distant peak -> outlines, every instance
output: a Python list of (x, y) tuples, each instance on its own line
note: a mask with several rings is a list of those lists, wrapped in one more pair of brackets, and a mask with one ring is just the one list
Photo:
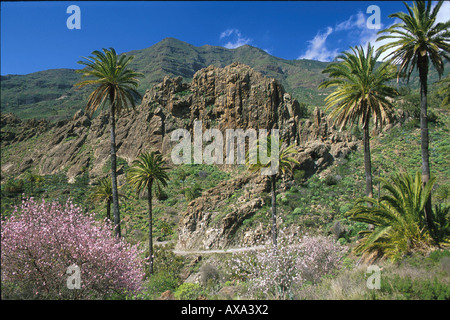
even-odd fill
[(190, 44), (181, 40), (171, 37), (167, 37), (165, 38), (158, 43), (178, 43), (187, 45), (191, 45)]

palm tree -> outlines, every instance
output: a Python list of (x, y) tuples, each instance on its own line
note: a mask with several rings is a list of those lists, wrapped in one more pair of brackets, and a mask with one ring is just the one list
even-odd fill
[[(377, 199), (365, 197), (357, 199), (353, 208), (346, 213), (350, 216), (350, 220), (372, 224), (376, 227), (372, 230), (366, 230), (359, 232), (364, 236), (355, 248), (355, 253), (368, 257), (373, 254), (377, 256), (383, 256), (394, 259), (398, 259), (404, 254), (415, 250), (426, 249), (432, 241), (431, 234), (427, 228), (423, 213), (427, 201), (431, 193), (435, 178), (430, 179), (428, 183), (423, 186), (420, 172), (416, 172), (415, 178), (405, 173), (396, 175), (391, 178), (392, 182), (380, 177), (380, 179), (383, 184), (383, 188), (389, 193)], [(373, 208), (363, 205), (367, 202), (373, 203)]]
[[(292, 171), (295, 164), (299, 165), (299, 162), (292, 156), (298, 152), (295, 149), (294, 145), (287, 146), (283, 144), (283, 139), (276, 143), (272, 143), (270, 135), (267, 139), (267, 153), (272, 155), (272, 147), (278, 148), (281, 144), (281, 148), (278, 154), (278, 163), (279, 161), (278, 170), (276, 173), (270, 175), (271, 189), (271, 196), (272, 230), (271, 229), (273, 245), (276, 249), (277, 245), (277, 237), (276, 214), (276, 182), (277, 176), (281, 173), (285, 174), (286, 171)], [(260, 161), (260, 157), (253, 158), (257, 154), (250, 154), (247, 151), (246, 160), (246, 164), (250, 172), (255, 172), (260, 170), (271, 166), (270, 161), (268, 164), (264, 164)], [(257, 143), (258, 151), (260, 142), (258, 139)]]
[(330, 64), (324, 69), (323, 73), (329, 73), (330, 79), (326, 80), (319, 85), (319, 88), (337, 87), (335, 91), (328, 95), (325, 100), (327, 109), (334, 108), (329, 116), (335, 119), (334, 123), (340, 126), (340, 129), (344, 128), (349, 122), (352, 126), (356, 121), (362, 126), (363, 132), (364, 154), (365, 173), (366, 183), (366, 196), (373, 197), (373, 192), (371, 166), (369, 125), (371, 116), (376, 127), (383, 125), (392, 113), (393, 107), (389, 100), (391, 98), (397, 94), (396, 90), (386, 84), (395, 77), (394, 67), (388, 63), (383, 63), (377, 67), (377, 60), (380, 56), (380, 52), (374, 52), (374, 48), (369, 43), (365, 53), (362, 46), (351, 48), (352, 52), (345, 52), (336, 58), (337, 61)]
[(128, 173), (128, 180), (130, 183), (138, 192), (147, 191), (148, 195), (149, 225), (149, 255), (150, 261), (149, 270), (150, 274), (153, 274), (153, 244), (152, 237), (153, 239), (152, 230), (152, 188), (155, 183), (158, 188), (162, 186), (167, 186), (167, 182), (169, 179), (167, 172), (168, 168), (164, 166), (162, 155), (152, 152), (150, 153), (144, 153), (139, 156), (137, 160), (133, 161), (132, 165)]
[(138, 76), (143, 75), (126, 68), (134, 57), (124, 55), (118, 56), (113, 48), (108, 49), (103, 49), (103, 52), (97, 51), (92, 52), (93, 56), (83, 59), (87, 60), (77, 62), (88, 67), (77, 72), (83, 73), (83, 77), (90, 78), (80, 82), (75, 85), (82, 87), (89, 85), (97, 85), (96, 89), (90, 94), (86, 107), (87, 113), (91, 114), (105, 105), (106, 101), (109, 101), (109, 117), (111, 132), (111, 164), (112, 196), (115, 232), (116, 236), (121, 236), (117, 181), (117, 176), (115, 130), (115, 125), (116, 117), (125, 109), (129, 106), (135, 109), (135, 102), (140, 96), (136, 89), (138, 85)]
[[(421, 100), (420, 122), (421, 132), (422, 174), (423, 183), (426, 184), (430, 179), (428, 126), (427, 119), (427, 81), (430, 60), (440, 77), (444, 71), (443, 57), (450, 61), (449, 53), (450, 51), (450, 20), (444, 23), (436, 23), (436, 17), (444, 1), (439, 1), (433, 9), (431, 1), (416, 1), (412, 7), (405, 3), (408, 13), (400, 12), (389, 15), (389, 17), (396, 18), (402, 21), (384, 30), (380, 31), (378, 34), (387, 33), (376, 40), (392, 39), (392, 41), (380, 47), (380, 51), (394, 50), (385, 58), (390, 58), (393, 63), (399, 66), (397, 80), (401, 77), (406, 77), (408, 82), (413, 70), (416, 66), (419, 72)], [(424, 211), (427, 219), (428, 227), (432, 228), (432, 213), (431, 196)]]
[(106, 203), (107, 215), (106, 215), (108, 220), (111, 220), (111, 216), (110, 211), (111, 213), (112, 193), (112, 181), (110, 177), (104, 177), (99, 181), (98, 185), (95, 186), (93, 192), (91, 196), (92, 200), (99, 202), (104, 202)]

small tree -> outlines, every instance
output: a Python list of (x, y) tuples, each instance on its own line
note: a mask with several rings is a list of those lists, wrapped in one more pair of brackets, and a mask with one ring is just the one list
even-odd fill
[(169, 178), (166, 172), (168, 168), (164, 166), (164, 162), (161, 155), (154, 152), (149, 153), (144, 153), (139, 156), (137, 160), (133, 161), (132, 167), (130, 169), (128, 175), (128, 179), (131, 185), (139, 192), (146, 190), (148, 193), (149, 225), (149, 263), (150, 261), (149, 270), (150, 274), (153, 274), (153, 239), (152, 230), (153, 226), (152, 209), (152, 189), (154, 184), (166, 186)]
[[(109, 225), (100, 224), (94, 220), (93, 214), (83, 214), (82, 209), (69, 201), (63, 205), (57, 202), (47, 203), (43, 200), (40, 204), (31, 198), (30, 200), (24, 200), (20, 208), (16, 208), (12, 216), (6, 221), (1, 220), (1, 260), (2, 298), (39, 299), (103, 299), (115, 294), (127, 294), (136, 292), (140, 290), (143, 277), (143, 261), (137, 248), (113, 236)], [(79, 289), (68, 289), (68, 268), (74, 265), (79, 268), (81, 284)]]
[(110, 177), (105, 177), (99, 181), (98, 185), (95, 186), (92, 194), (91, 197), (94, 201), (101, 202), (105, 202), (106, 204), (106, 208), (107, 212), (106, 216), (108, 220), (111, 220), (111, 216), (110, 214), (111, 210), (112, 196), (112, 183)]
[[(93, 187), (93, 191), (91, 195), (92, 200), (93, 200), (97, 202), (102, 202), (106, 203), (106, 208), (107, 212), (106, 216), (108, 220), (111, 220), (111, 205), (113, 200), (112, 197), (113, 192), (112, 191), (112, 182), (111, 177), (105, 177), (101, 179), (100, 179), (97, 185)], [(118, 197), (122, 197), (125, 195), (118, 193)], [(120, 187), (117, 188), (120, 189)]]
[(290, 235), (281, 231), (279, 244), (277, 248), (271, 246), (267, 246), (263, 250), (251, 252), (244, 255), (236, 253), (230, 263), (231, 277), (251, 282), (248, 294), (253, 298), (276, 299), (285, 299), (294, 298), (295, 290), (299, 288), (308, 281), (313, 282), (318, 282), (323, 276), (331, 273), (340, 267), (344, 254), (347, 249), (331, 239), (323, 236), (314, 236), (304, 235), (299, 240), (297, 236)]
[[(400, 258), (404, 254), (414, 251), (428, 248), (432, 241), (431, 235), (429, 231), (426, 227), (427, 223), (424, 212), (426, 204), (431, 193), (435, 178), (430, 179), (427, 184), (423, 187), (420, 172), (417, 172), (414, 178), (406, 174), (401, 174), (393, 176), (390, 181), (383, 178), (379, 178), (383, 184), (382, 188), (386, 190), (388, 194), (376, 199), (365, 197), (357, 199), (354, 207), (347, 213), (353, 221), (363, 222), (371, 224), (376, 227), (372, 230), (367, 230), (359, 232), (363, 237), (360, 242), (355, 248), (355, 253), (363, 255), (363, 258), (373, 256), (380, 257), (384, 256), (394, 260)], [(363, 204), (368, 202), (372, 203), (374, 207), (368, 207)]]
[[(276, 214), (276, 180), (278, 175), (287, 171), (292, 171), (294, 165), (300, 163), (292, 157), (296, 152), (294, 145), (287, 146), (283, 144), (283, 140), (274, 142), (271, 141), (271, 135), (267, 139), (267, 145), (266, 145), (268, 154), (272, 154), (272, 148), (279, 148), (281, 145), (281, 149), (278, 153), (278, 171), (270, 175), (271, 187), (272, 228), (272, 237), (273, 245), (277, 248), (277, 237)], [(261, 154), (259, 157), (254, 154), (247, 153), (246, 158), (246, 164), (249, 171), (254, 172), (258, 171), (264, 168), (267, 168), (271, 166), (271, 162), (264, 164), (261, 161)], [(260, 140), (257, 141), (258, 150), (260, 150), (259, 146)], [(257, 157), (256, 159), (252, 158), (255, 156)]]

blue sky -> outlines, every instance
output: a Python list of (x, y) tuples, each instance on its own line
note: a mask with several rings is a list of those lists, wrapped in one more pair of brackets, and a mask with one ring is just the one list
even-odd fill
[[(77, 63), (81, 56), (88, 56), (92, 51), (106, 47), (114, 47), (118, 53), (149, 47), (167, 37), (173, 37), (197, 46), (201, 46), (206, 44), (234, 48), (244, 44), (248, 44), (265, 50), (272, 55), (286, 59), (297, 59), (302, 58), (326, 61), (332, 60), (336, 55), (352, 46), (365, 44), (376, 39), (377, 30), (367, 28), (367, 19), (372, 16), (372, 12), (367, 13), (367, 8), (372, 5), (379, 6), (381, 27), (387, 27), (395, 21), (387, 16), (396, 11), (405, 11), (403, 3), (399, 1), (253, 1), (246, 2), (230, 1), (181, 1), (162, 1), (112, 2), (68, 1), (60, 2), (1, 2), (1, 74), (24, 74), (54, 68), (81, 68)], [(78, 5), (81, 11), (81, 29), (68, 30), (66, 22), (71, 15), (65, 11), (70, 5)], [(450, 18), (450, 2), (446, 2), (441, 11), (441, 20)]]

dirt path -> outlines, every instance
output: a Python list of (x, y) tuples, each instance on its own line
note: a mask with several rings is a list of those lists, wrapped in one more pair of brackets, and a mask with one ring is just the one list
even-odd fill
[(265, 249), (263, 248), (267, 247), (263, 245), (259, 245), (257, 246), (246, 247), (240, 248), (235, 248), (221, 249), (201, 250), (173, 250), (174, 253), (179, 255), (200, 254), (224, 253), (232, 253), (249, 251)]
[[(257, 250), (261, 250), (267, 247), (264, 245), (254, 245), (256, 246), (245, 247), (233, 248), (221, 249), (199, 250), (178, 250), (174, 249), (171, 251), (178, 255), (187, 255), (194, 254), (201, 255), (205, 254), (222, 253), (233, 253), (250, 251)], [(164, 245), (175, 242), (177, 242), (173, 240), (168, 240), (170, 241), (158, 241), (154, 243), (155, 246), (160, 245)]]

